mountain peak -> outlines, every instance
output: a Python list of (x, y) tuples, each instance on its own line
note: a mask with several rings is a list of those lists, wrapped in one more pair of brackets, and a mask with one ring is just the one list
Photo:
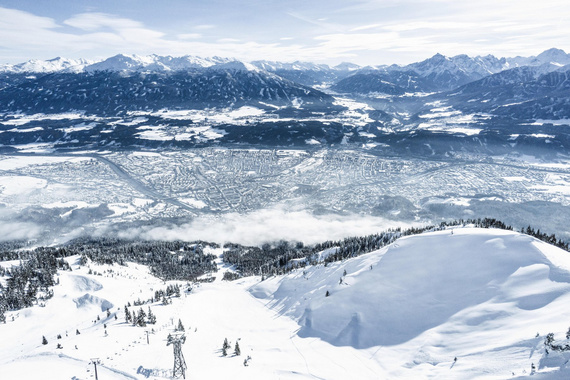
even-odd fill
[(536, 58), (539, 62), (544, 63), (551, 63), (561, 65), (565, 65), (570, 64), (570, 55), (563, 50), (555, 48), (550, 49), (546, 50), (537, 56)]

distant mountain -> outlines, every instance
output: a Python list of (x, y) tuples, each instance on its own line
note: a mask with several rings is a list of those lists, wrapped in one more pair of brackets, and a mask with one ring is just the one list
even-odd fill
[(397, 78), (386, 72), (363, 72), (348, 77), (338, 82), (338, 83), (331, 87), (332, 90), (343, 93), (356, 93), (360, 94), (375, 93), (379, 93), (391, 95), (402, 95), (409, 89), (411, 81), (411, 77), (406, 77), (405, 80), (408, 85), (404, 87), (399, 86)]
[(462, 86), (454, 90), (430, 96), (428, 103), (437, 100), (443, 105), (450, 106), (465, 113), (485, 113), (503, 116), (516, 120), (551, 119), (564, 119), (570, 117), (570, 65), (558, 68), (552, 64), (543, 64), (539, 66), (522, 66), (500, 72)]
[(520, 67), (538, 67), (537, 73), (548, 73), (570, 63), (570, 55), (559, 49), (550, 49), (535, 57), (497, 58), (491, 55), (472, 57), (461, 55), (448, 57), (438, 54), (426, 60), (404, 66), (395, 65), (357, 70), (350, 76), (340, 81), (333, 86), (334, 91), (365, 94), (370, 93), (379, 93), (394, 94), (390, 91), (384, 93), (388, 82), (409, 91), (435, 92), (452, 90), (466, 84), (509, 69)]
[[(110, 115), (131, 110), (151, 110), (171, 108), (238, 107), (242, 105), (266, 103), (278, 106), (329, 107), (333, 100), (331, 96), (313, 88), (327, 87), (336, 93), (349, 94), (400, 96), (410, 93), (437, 93), (430, 98), (443, 101), (466, 112), (481, 112), (498, 113), (517, 118), (563, 118), (569, 115), (565, 80), (570, 62), (570, 55), (559, 49), (552, 48), (532, 57), (497, 58), (492, 55), (472, 57), (461, 55), (450, 57), (438, 54), (422, 61), (403, 66), (399, 65), (364, 67), (345, 62), (333, 67), (323, 64), (296, 61), (291, 63), (268, 61), (245, 62), (221, 57), (203, 58), (188, 55), (181, 57), (152, 55), (144, 56), (120, 54), (98, 62), (60, 58), (44, 61), (34, 60), (19, 64), (0, 66), (0, 111), (8, 112), (53, 113), (79, 110)], [(389, 105), (381, 110), (388, 113), (425, 111), (419, 101), (414, 111)]]
[(372, 68), (365, 68), (339, 81), (330, 88), (334, 91), (341, 93), (347, 93), (366, 94), (377, 93), (391, 95), (400, 95), (406, 92), (414, 92), (433, 91), (433, 87), (427, 79), (422, 77), (414, 71), (392, 70), (385, 68), (376, 69)]
[(81, 59), (75, 60), (58, 57), (50, 60), (30, 60), (23, 63), (12, 65), (10, 64), (0, 65), (0, 73), (14, 73), (18, 74), (25, 73), (52, 73), (67, 70), (65, 71), (78, 72), (83, 71), (85, 67), (94, 63), (92, 61)]
[(287, 79), (304, 85), (311, 86), (320, 85), (324, 83), (333, 83), (349, 75), (354, 70), (360, 67), (354, 64), (346, 63), (333, 67), (323, 64), (316, 64), (308, 62), (304, 62), (296, 61), (292, 63), (288, 63), (269, 61), (253, 61), (252, 64), (259, 68), (273, 73)]
[(77, 73), (59, 73), (43, 76), (0, 91), (0, 110), (6, 112), (45, 113), (64, 112), (72, 110), (78, 110), (101, 115), (114, 115), (126, 111), (140, 110), (177, 109), (190, 109), (210, 107), (234, 107), (261, 102), (282, 106), (301, 103), (306, 107), (321, 107), (332, 102), (332, 97), (319, 91), (292, 82), (270, 73), (259, 70), (250, 65), (227, 63), (218, 66), (214, 65), (206, 69), (170, 72), (127, 72), (100, 71)]
[(383, 93), (394, 95), (394, 92), (385, 92), (387, 82), (397, 86), (408, 92), (429, 92), (449, 90), (499, 71), (503, 68), (498, 59), (492, 56), (472, 58), (464, 55), (449, 58), (437, 53), (432, 57), (423, 61), (404, 66), (395, 65), (373, 69), (366, 69), (357, 71), (352, 75), (340, 81), (332, 88), (336, 91), (365, 94), (370, 93)]
[(232, 61), (228, 59), (216, 57), (210, 58), (203, 58), (192, 56), (175, 57), (154, 55), (144, 56), (119, 54), (100, 62), (85, 66), (84, 71), (89, 72), (104, 71), (149, 72), (165, 72), (187, 70), (212, 67), (219, 64), (223, 64)]

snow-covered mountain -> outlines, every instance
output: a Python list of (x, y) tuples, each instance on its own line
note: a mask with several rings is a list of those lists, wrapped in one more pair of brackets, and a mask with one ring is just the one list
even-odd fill
[[(384, 82), (389, 82), (408, 91), (422, 91), (426, 92), (451, 90), (466, 84), (509, 69), (520, 67), (540, 67), (535, 72), (539, 74), (544, 74), (556, 70), (570, 62), (570, 55), (559, 49), (550, 49), (535, 57), (496, 58), (492, 55), (471, 57), (464, 55), (459, 55), (452, 57), (447, 57), (441, 54), (437, 54), (423, 61), (403, 66), (393, 65), (362, 69), (358, 70), (349, 77), (339, 81), (333, 88), (337, 91), (365, 94), (370, 93), (383, 93)], [(377, 77), (376, 81), (371, 79)]]
[(30, 60), (26, 62), (12, 65), (10, 64), (5, 64), (0, 66), (0, 73), (13, 73), (17, 74), (26, 73), (50, 73), (63, 71), (76, 72), (80, 72), (93, 63), (93, 61), (82, 59), (70, 59), (59, 57), (48, 60)]
[[(551, 347), (568, 345), (565, 335), (570, 323), (570, 261), (568, 253), (526, 235), (494, 229), (457, 228), (401, 238), (385, 248), (358, 257), (323, 265), (322, 261), (335, 252), (335, 246), (321, 252), (312, 259), (320, 263), (262, 280), (258, 275), (231, 281), (221, 281), (222, 277), (234, 271), (218, 259), (219, 272), (203, 277), (204, 282), (163, 281), (151, 275), (147, 267), (129, 262), (122, 264), (99, 264), (73, 256), (65, 259), (73, 270), (58, 270), (53, 298), (39, 305), (7, 313), (6, 324), (0, 323), (0, 372), (7, 378), (41, 378), (48, 372), (60, 374), (62, 378), (90, 378), (93, 374), (93, 358), (98, 358), (98, 375), (107, 379), (160, 378), (172, 376), (173, 351), (166, 338), (181, 324), (187, 339), (181, 347), (187, 365), (186, 378), (239, 378), (258, 379), (297, 378), (356, 379), (401, 378), (499, 379), (536, 377), (542, 379), (561, 379), (570, 376), (570, 351), (558, 351), (544, 345), (547, 334), (554, 333)], [(129, 312), (149, 314), (149, 309), (156, 317), (156, 323), (139, 328), (126, 321), (125, 306)], [(156, 297), (157, 292), (173, 284), (181, 285), (181, 296)], [(209, 253), (221, 255), (223, 249), (209, 249)], [(229, 340), (229, 348), (223, 354), (223, 341)], [(8, 267), (18, 263), (4, 261), (3, 266)], [(240, 349), (239, 355), (235, 353), (236, 343)]]
[(259, 68), (276, 74), (282, 77), (301, 84), (309, 86), (322, 85), (324, 82), (328, 84), (333, 83), (349, 75), (351, 71), (355, 70), (356, 65), (346, 63), (343, 65), (333, 67), (323, 64), (317, 64), (309, 62), (303, 62), (297, 61), (290, 63), (267, 61), (253, 61), (252, 64)]
[(502, 71), (467, 84), (449, 92), (438, 94), (431, 97), (466, 113), (481, 112), (497, 115), (506, 116), (512, 119), (525, 120), (540, 119), (551, 120), (568, 118), (570, 114), (570, 83), (568, 79), (570, 74), (570, 65), (561, 67), (550, 64), (543, 64), (538, 66), (524, 66)]
[[(257, 104), (261, 102), (282, 106), (300, 102), (309, 107), (313, 105), (320, 107), (333, 102), (331, 97), (319, 91), (282, 78), (274, 74), (263, 71), (250, 64), (234, 61), (225, 62), (196, 70), (185, 70), (175, 71), (169, 70), (141, 72), (130, 58), (120, 57), (119, 61), (123, 70), (97, 70), (80, 73), (57, 73), (47, 76), (40, 76), (16, 85), (9, 86), (0, 92), (0, 108), (5, 112), (50, 113), (78, 110), (101, 115), (117, 114), (125, 111), (171, 109), (194, 109), (222, 107), (239, 107), (246, 104)], [(152, 62), (146, 67), (153, 67), (161, 62)]]
[(147, 56), (129, 55), (120, 54), (96, 63), (84, 67), (84, 71), (89, 72), (103, 71), (118, 72), (165, 72), (187, 70), (207, 68), (220, 64), (225, 64), (232, 60), (218, 57), (206, 58), (202, 58), (190, 55), (179, 57), (151, 55)]

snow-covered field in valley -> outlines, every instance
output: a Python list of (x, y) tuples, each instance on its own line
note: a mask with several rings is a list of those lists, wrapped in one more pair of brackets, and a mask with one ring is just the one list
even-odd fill
[[(182, 349), (187, 365), (187, 378), (194, 379), (425, 379), (504, 379), (531, 376), (541, 379), (570, 378), (570, 351), (546, 353), (544, 343), (547, 333), (554, 333), (555, 343), (566, 344), (565, 335), (570, 325), (570, 254), (526, 235), (495, 229), (456, 228), (401, 238), (383, 249), (344, 261), (299, 268), (286, 275), (267, 278), (248, 277), (229, 282), (221, 280), (223, 272), (231, 270), (218, 260), (219, 270), (214, 281), (197, 284), (165, 282), (150, 275), (147, 267), (131, 263), (125, 266), (88, 263), (81, 266), (78, 256), (68, 258), (73, 271), (59, 271), (53, 298), (40, 305), (7, 313), (7, 323), (0, 326), (0, 379), (94, 379), (92, 360), (98, 358), (99, 379), (122, 379), (169, 378), (173, 365), (173, 348), (167, 345), (167, 338), (181, 320), (187, 339)], [(180, 284), (182, 292), (166, 306), (161, 301), (128, 308), (131, 312), (151, 309), (157, 320), (156, 324), (137, 328), (125, 322), (125, 304), (147, 299), (171, 284)], [(222, 355), (222, 345), (226, 337), (230, 345), (227, 356)], [(236, 343), (240, 345), (241, 355), (233, 354)]]

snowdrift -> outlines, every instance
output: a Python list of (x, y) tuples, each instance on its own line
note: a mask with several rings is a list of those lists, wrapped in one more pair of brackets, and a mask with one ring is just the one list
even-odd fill
[(77, 308), (81, 308), (94, 305), (98, 307), (103, 311), (113, 308), (113, 304), (107, 300), (92, 295), (88, 293), (80, 297), (73, 299), (77, 307)]

